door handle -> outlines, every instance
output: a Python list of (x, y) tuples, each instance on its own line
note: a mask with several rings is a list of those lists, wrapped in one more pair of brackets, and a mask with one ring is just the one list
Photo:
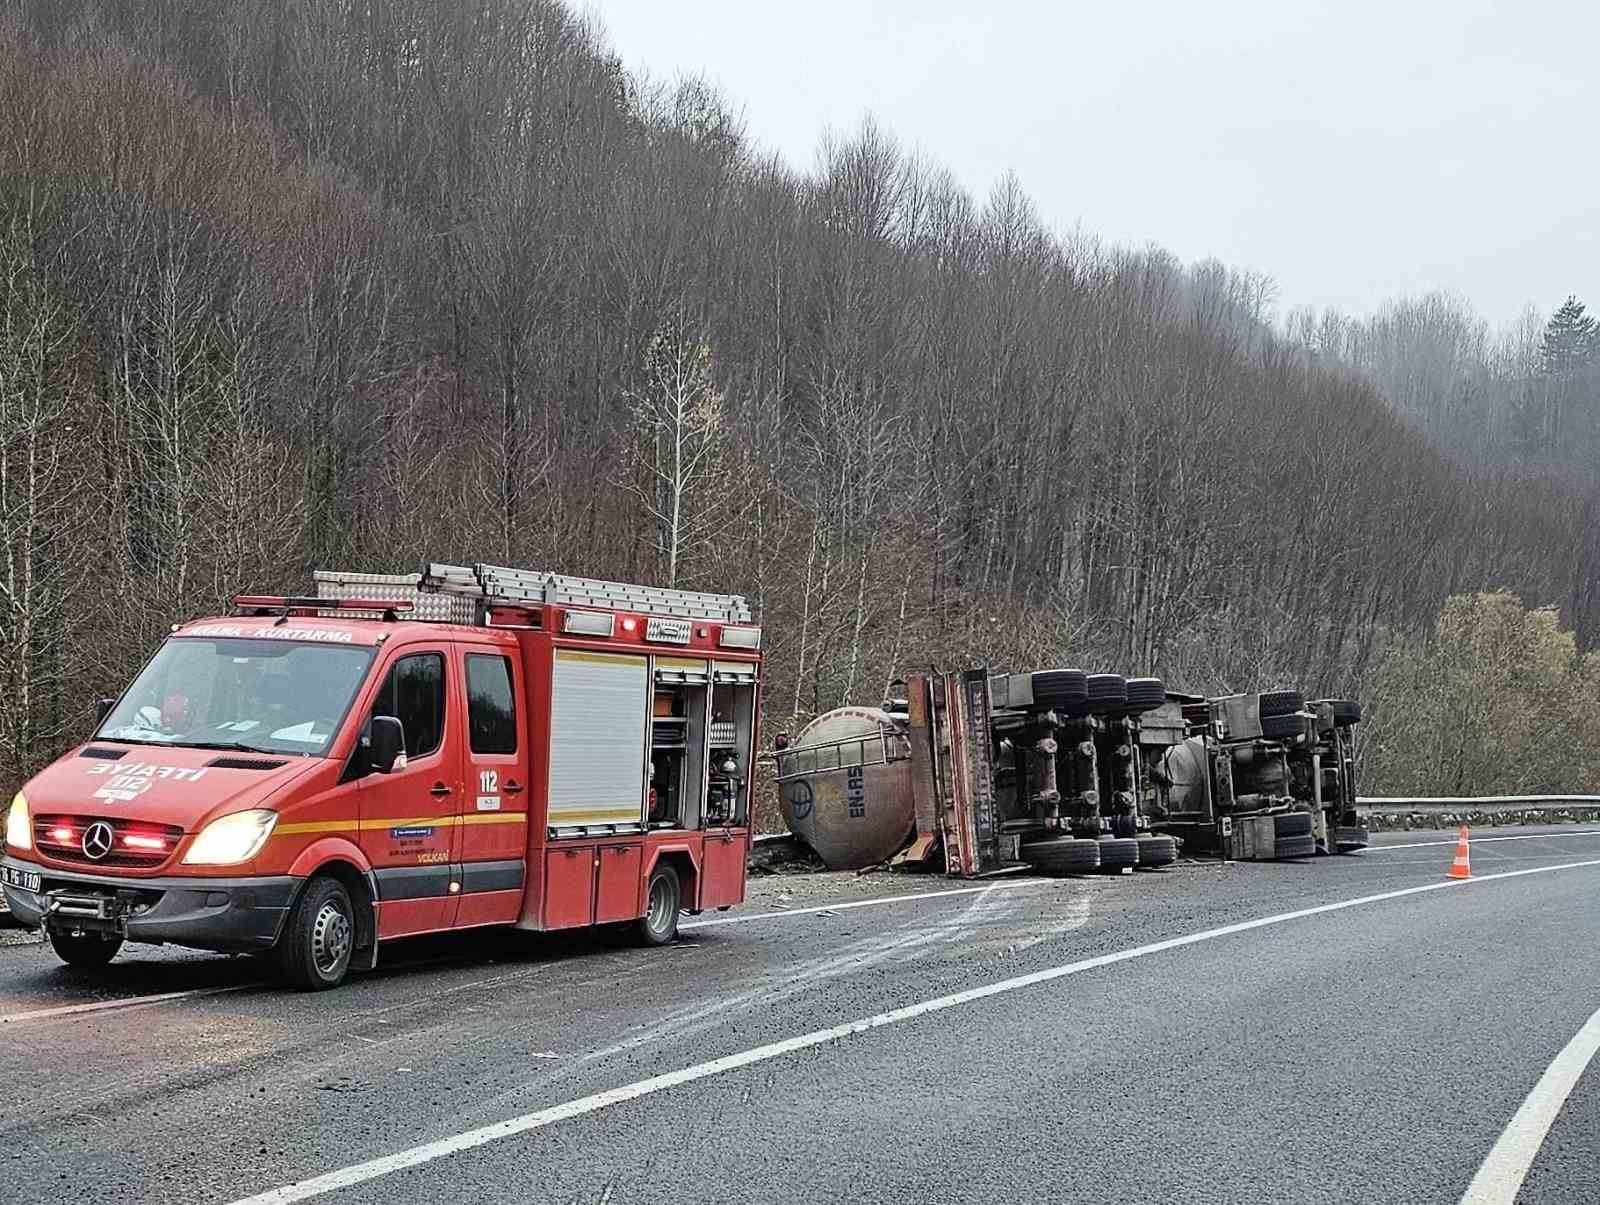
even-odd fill
[(444, 797), (451, 794), (451, 788), (442, 782), (434, 784), (429, 793), (435, 797)]
[(502, 789), (505, 794), (515, 794), (519, 793), (524, 789), (521, 785), (513, 780), (509, 780), (504, 784)]

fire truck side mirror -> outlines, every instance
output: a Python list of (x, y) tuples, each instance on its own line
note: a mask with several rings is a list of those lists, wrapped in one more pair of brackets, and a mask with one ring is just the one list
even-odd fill
[(101, 698), (94, 701), (94, 707), (95, 723), (96, 727), (103, 723), (116, 704), (116, 698)]
[(404, 732), (402, 722), (396, 717), (379, 715), (371, 717), (368, 739), (368, 762), (372, 772), (386, 774), (392, 772), (404, 752)]

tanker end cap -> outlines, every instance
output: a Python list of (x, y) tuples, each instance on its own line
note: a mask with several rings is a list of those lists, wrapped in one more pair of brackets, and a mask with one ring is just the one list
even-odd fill
[(795, 770), (785, 773), (780, 794), (782, 812), (789, 829), (834, 870), (859, 869), (886, 861), (902, 848), (915, 830), (910, 763), (901, 728), (890, 714), (876, 708), (845, 707), (818, 717), (787, 745), (786, 760)]

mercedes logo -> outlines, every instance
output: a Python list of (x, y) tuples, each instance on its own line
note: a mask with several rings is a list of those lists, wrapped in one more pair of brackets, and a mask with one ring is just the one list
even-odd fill
[(92, 860), (102, 860), (113, 850), (114, 838), (112, 827), (104, 821), (97, 821), (87, 828), (82, 839), (82, 848), (85, 855)]

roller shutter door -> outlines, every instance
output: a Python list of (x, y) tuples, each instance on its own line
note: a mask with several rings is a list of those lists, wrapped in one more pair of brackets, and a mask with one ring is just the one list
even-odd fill
[(548, 827), (561, 830), (599, 826), (642, 826), (644, 819), (644, 751), (651, 693), (647, 658), (557, 649), (555, 656), (552, 698)]

